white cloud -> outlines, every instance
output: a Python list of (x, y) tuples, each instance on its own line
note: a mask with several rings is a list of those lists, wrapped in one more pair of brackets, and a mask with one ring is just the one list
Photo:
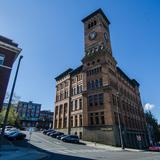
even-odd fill
[(144, 105), (144, 109), (147, 110), (151, 110), (156, 106), (153, 104), (147, 103)]

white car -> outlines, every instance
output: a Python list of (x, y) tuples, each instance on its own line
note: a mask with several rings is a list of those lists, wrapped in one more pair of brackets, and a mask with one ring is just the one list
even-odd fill
[[(5, 132), (11, 130), (12, 129), (16, 129), (12, 126), (6, 126), (5, 128)], [(0, 128), (0, 132), (1, 132), (3, 128)]]
[(5, 134), (9, 134), (10, 132), (17, 131), (17, 132), (20, 131), (16, 128), (9, 128), (11, 129), (6, 128), (5, 130)]

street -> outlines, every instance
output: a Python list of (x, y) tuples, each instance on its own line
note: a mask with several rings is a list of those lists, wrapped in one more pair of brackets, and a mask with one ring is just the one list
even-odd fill
[[(134, 151), (118, 151), (114, 149), (110, 150), (101, 148), (93, 147), (86, 146), (86, 145), (82, 143), (78, 144), (65, 143), (61, 141), (43, 134), (40, 132), (33, 132), (31, 138), (31, 140), (26, 143), (18, 142), (16, 142), (16, 145), (18, 145), (31, 148), (32, 147), (40, 151), (48, 153), (48, 157), (45, 159), (50, 160), (54, 159), (58, 160), (65, 159), (70, 160), (74, 159), (83, 160), (87, 159), (106, 160), (159, 160), (160, 158), (160, 153), (154, 152), (150, 152), (144, 151), (140, 152)], [(27, 135), (27, 140), (29, 137), (29, 133), (25, 131)]]

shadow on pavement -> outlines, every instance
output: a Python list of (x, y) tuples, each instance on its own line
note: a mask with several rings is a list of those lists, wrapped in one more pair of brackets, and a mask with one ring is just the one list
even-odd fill
[[(29, 143), (30, 142), (26, 139), (22, 141), (13, 141), (13, 143), (14, 145), (19, 147), (23, 147), (27, 149), (27, 148), (30, 149), (34, 149), (40, 152), (47, 153), (48, 155), (49, 156), (44, 159), (40, 159), (43, 160), (64, 160), (62, 159), (67, 160), (93, 160), (91, 159), (82, 157), (78, 157), (74, 156), (61, 154), (57, 153), (50, 152), (46, 150), (40, 148)], [(85, 145), (85, 143), (78, 143), (81, 145)]]

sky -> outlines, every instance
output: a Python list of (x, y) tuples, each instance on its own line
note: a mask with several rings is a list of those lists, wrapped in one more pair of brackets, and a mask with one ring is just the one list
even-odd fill
[[(110, 27), (111, 40), (113, 55), (116, 59), (120, 68), (131, 78), (135, 78), (140, 84), (140, 89), (142, 102), (146, 110), (151, 110), (160, 123), (160, 119), (160, 45), (160, 0), (76, 0), (29, 0), (25, 1), (17, 0), (0, 0), (0, 35), (2, 35), (12, 39), (19, 44), (19, 46), (22, 50), (21, 54), (24, 56), (21, 65), (15, 90), (16, 95), (20, 96), (22, 101), (31, 101), (42, 104), (42, 109), (54, 111), (55, 83), (55, 77), (70, 67), (75, 68), (81, 64), (81, 60), (84, 55), (84, 45), (83, 24), (81, 21), (83, 18), (99, 8), (101, 8), (111, 22)], [(13, 68), (8, 88), (8, 92), (10, 92), (17, 64), (17, 60)]]

